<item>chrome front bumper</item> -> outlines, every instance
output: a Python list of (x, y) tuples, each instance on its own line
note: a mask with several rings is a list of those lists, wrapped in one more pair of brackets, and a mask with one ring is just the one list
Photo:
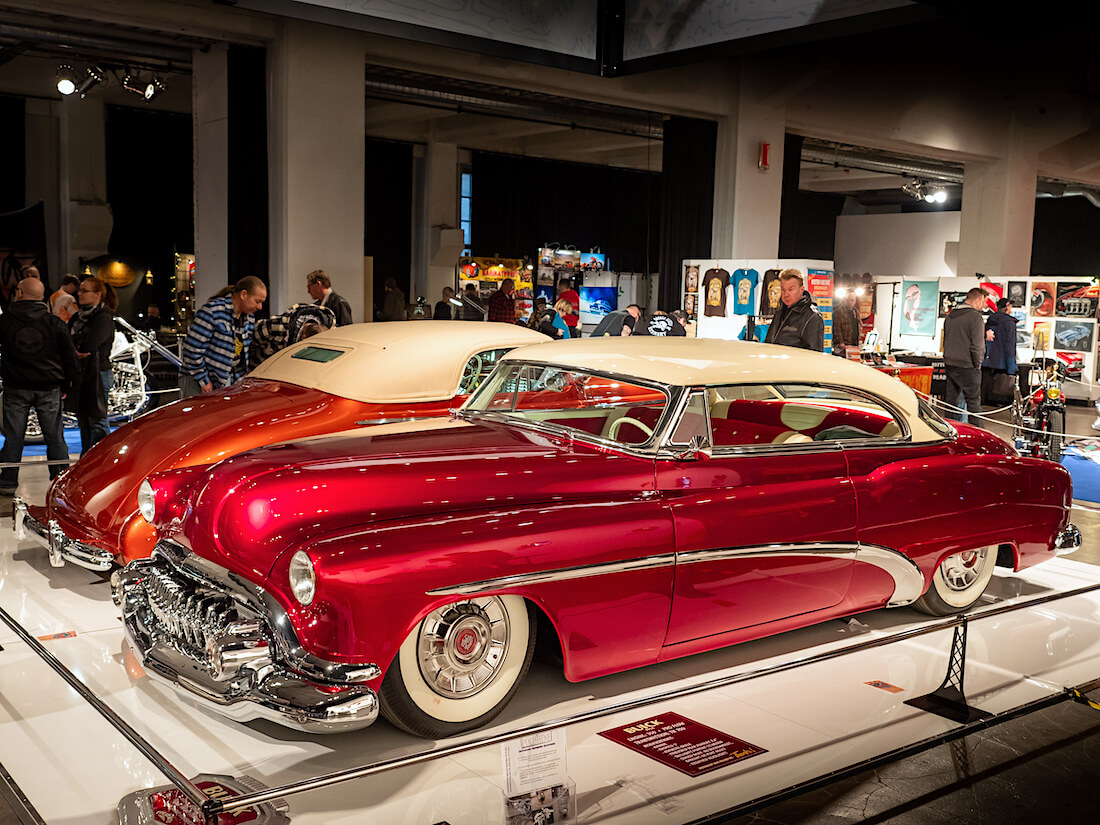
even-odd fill
[(1055, 550), (1057, 555), (1067, 555), (1074, 552), (1080, 548), (1082, 543), (1082, 535), (1079, 529), (1074, 524), (1069, 523), (1058, 535), (1055, 542)]
[(63, 567), (66, 561), (97, 571), (108, 571), (114, 563), (113, 552), (67, 537), (57, 521), (51, 519), (48, 525), (44, 525), (29, 514), (26, 502), (18, 496), (13, 499), (14, 529), (17, 540), (32, 539), (47, 549), (50, 564), (55, 567)]
[(377, 677), (381, 672), (373, 665), (350, 669), (334, 666), (330, 672), (341, 675), (339, 681), (328, 682), (311, 678), (281, 663), (278, 651), (297, 643), (275, 638), (270, 625), (253, 607), (242, 603), (220, 588), (182, 575), (157, 558), (134, 562), (112, 576), (113, 599), (121, 608), (127, 641), (151, 676), (217, 713), (239, 721), (263, 718), (294, 729), (312, 733), (334, 733), (364, 728), (376, 720), (379, 708), (376, 692), (361, 682)]

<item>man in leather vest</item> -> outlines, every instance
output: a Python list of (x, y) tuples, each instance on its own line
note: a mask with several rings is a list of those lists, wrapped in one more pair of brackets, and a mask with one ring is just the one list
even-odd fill
[(780, 304), (771, 322), (764, 342), (814, 350), (822, 352), (824, 344), (824, 323), (809, 292), (805, 290), (802, 274), (796, 269), (784, 269), (779, 276), (781, 287)]

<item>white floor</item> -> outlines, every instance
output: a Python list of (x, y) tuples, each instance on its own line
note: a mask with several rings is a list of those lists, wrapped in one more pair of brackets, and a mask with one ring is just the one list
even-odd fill
[[(951, 729), (954, 723), (904, 705), (904, 700), (930, 692), (944, 680), (951, 631), (940, 632), (566, 728), (569, 774), (576, 784), (579, 823), (684, 823)], [(17, 545), (7, 519), (0, 521), (0, 606), (37, 637), (76, 631), (43, 643), (184, 774), (249, 775), (274, 787), (326, 773), (434, 748), (381, 722), (355, 733), (327, 737), (298, 734), (265, 722), (239, 724), (209, 715), (148, 681), (127, 649), (105, 579), (77, 567), (50, 568), (43, 552), (28, 541)], [(137, 788), (167, 784), (164, 777), (0, 622), (0, 761), (46, 823), (113, 823), (118, 799)], [(965, 688), (971, 704), (991, 712), (1003, 711), (1100, 676), (1100, 592), (970, 623)], [(883, 636), (930, 621), (910, 609), (878, 611), (741, 646), (581, 684), (569, 684), (547, 665), (538, 665), (492, 732), (565, 716)], [(502, 753), (498, 745), (287, 798), (294, 823), (502, 823)], [(669, 710), (766, 749), (765, 753), (694, 779), (596, 735), (601, 731), (643, 720)], [(1100, 568), (1061, 558), (1019, 575), (998, 575), (986, 601), (1022, 600), (1100, 582)], [(44, 497), (45, 477), (29, 470), (22, 491), (35, 501)], [(866, 684), (875, 679), (904, 689), (895, 694)]]

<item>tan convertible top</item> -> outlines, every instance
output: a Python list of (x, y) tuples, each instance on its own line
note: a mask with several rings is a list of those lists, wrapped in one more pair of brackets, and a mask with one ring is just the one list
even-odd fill
[[(501, 323), (452, 321), (404, 321), (354, 324), (335, 328), (287, 347), (265, 361), (249, 376), (317, 389), (330, 394), (366, 403), (407, 403), (445, 400), (455, 396), (466, 365), (473, 356), (489, 350), (506, 349), (548, 341), (545, 335), (521, 326)], [(302, 357), (310, 347), (315, 358)], [(329, 357), (334, 353), (340, 354), (330, 360), (317, 360)]]
[(784, 346), (725, 340), (640, 336), (583, 338), (549, 345), (541, 344), (511, 351), (504, 359), (527, 361), (643, 378), (675, 386), (690, 386), (753, 383), (829, 384), (862, 389), (886, 399), (907, 415), (914, 429), (926, 438), (939, 437), (918, 421), (917, 399), (912, 390), (900, 381), (871, 367), (830, 355)]

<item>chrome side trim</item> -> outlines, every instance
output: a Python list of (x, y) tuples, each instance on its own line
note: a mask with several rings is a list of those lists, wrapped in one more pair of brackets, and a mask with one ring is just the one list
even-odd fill
[(469, 595), (485, 591), (498, 591), (510, 588), (608, 575), (623, 572), (674, 566), (676, 561), (676, 554), (670, 553), (639, 559), (565, 568), (509, 576), (428, 590), (426, 594), (432, 596), (449, 595)]
[(677, 554), (677, 564), (691, 564), (717, 561), (735, 558), (764, 558), (774, 556), (812, 556), (826, 558), (848, 559), (874, 566), (889, 574), (894, 582), (894, 592), (886, 606), (891, 607), (910, 604), (923, 594), (925, 583), (924, 576), (915, 562), (900, 552), (886, 547), (856, 543), (809, 543), (805, 544), (790, 544), (691, 551)]
[(810, 543), (808, 544), (785, 544), (690, 551), (676, 554), (678, 565), (685, 565), (726, 560), (736, 558), (760, 558), (779, 555), (786, 556), (796, 555), (855, 560), (859, 549), (858, 543)]

